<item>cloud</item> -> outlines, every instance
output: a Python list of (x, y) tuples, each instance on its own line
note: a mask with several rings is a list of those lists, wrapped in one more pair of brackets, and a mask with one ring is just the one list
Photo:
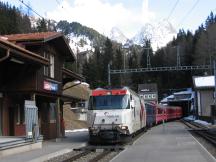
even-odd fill
[(64, 0), (55, 10), (47, 12), (47, 18), (53, 19), (57, 21), (62, 20), (66, 20), (70, 22), (75, 21), (87, 26), (95, 29), (101, 33), (108, 35), (112, 27), (115, 26), (119, 27), (125, 34), (126, 36), (131, 37), (143, 24), (147, 22), (154, 17), (154, 12), (149, 12), (148, 7), (148, 0), (143, 0), (143, 5), (141, 10), (142, 12), (138, 11), (134, 11), (130, 9), (125, 7), (122, 3), (118, 3), (112, 4), (106, 1), (100, 0), (76, 0), (70, 4), (68, 0)]

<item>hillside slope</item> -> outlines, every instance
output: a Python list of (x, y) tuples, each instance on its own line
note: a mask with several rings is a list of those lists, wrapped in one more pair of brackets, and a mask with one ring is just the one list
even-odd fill
[(70, 110), (70, 105), (64, 105), (63, 110), (63, 116), (65, 124), (65, 130), (69, 130), (78, 129), (87, 128), (87, 124), (86, 122), (77, 120), (77, 118), (75, 114)]

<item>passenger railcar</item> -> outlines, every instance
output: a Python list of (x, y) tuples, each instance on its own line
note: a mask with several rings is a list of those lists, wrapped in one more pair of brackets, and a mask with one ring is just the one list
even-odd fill
[(166, 111), (167, 120), (171, 120), (181, 118), (182, 116), (182, 108), (178, 106), (167, 106)]
[(146, 114), (146, 126), (149, 128), (153, 126), (154, 124), (155, 126), (156, 120), (156, 104), (151, 102), (145, 102)]
[(146, 127), (146, 113), (144, 101), (133, 91), (126, 87), (121, 89), (99, 89), (93, 90), (89, 100), (89, 104), (88, 108), (87, 117), (89, 132), (89, 139), (91, 143), (98, 142), (107, 142), (105, 143), (114, 142), (121, 142), (130, 139), (133, 134), (142, 129)]
[(167, 121), (166, 112), (166, 106), (161, 105), (157, 104), (156, 107), (156, 124), (162, 123), (163, 121)]
[(158, 104), (156, 107), (157, 107), (156, 110), (157, 108), (156, 115), (156, 124), (160, 123), (164, 121), (168, 121), (181, 118), (182, 116), (182, 108), (178, 106), (170, 106)]
[(146, 107), (147, 127), (149, 127), (153, 125), (168, 121), (181, 118), (182, 116), (182, 108), (178, 106), (170, 106), (158, 104), (153, 103), (149, 102), (146, 102), (145, 105)]

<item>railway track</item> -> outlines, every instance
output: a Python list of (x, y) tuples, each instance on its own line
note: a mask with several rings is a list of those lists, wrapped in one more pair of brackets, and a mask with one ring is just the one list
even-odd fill
[(73, 149), (75, 153), (71, 156), (64, 160), (62, 161), (65, 162), (70, 162), (74, 161), (78, 162), (85, 161), (92, 162), (103, 161), (107, 161), (111, 160), (111, 159), (122, 151), (127, 147), (130, 145), (131, 145), (141, 136), (147, 131), (143, 130), (135, 135), (130, 142), (125, 143), (121, 144), (109, 145), (86, 145), (88, 146)]
[(112, 154), (114, 156), (116, 155), (123, 150), (125, 148), (119, 145), (115, 146), (99, 146), (91, 145), (83, 147), (74, 149), (75, 154), (67, 159), (65, 160), (63, 160), (63, 162), (67, 162), (78, 161), (76, 162), (82, 161), (95, 162), (99, 161), (103, 159), (110, 154)]
[(198, 135), (203, 138), (211, 144), (216, 148), (216, 129), (211, 129), (207, 127), (201, 125), (193, 122), (190, 122), (183, 120), (180, 121), (190, 128), (190, 129), (188, 130)]

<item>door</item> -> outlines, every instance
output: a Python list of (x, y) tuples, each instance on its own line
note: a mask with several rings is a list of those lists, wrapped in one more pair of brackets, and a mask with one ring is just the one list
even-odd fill
[(40, 120), (41, 134), (42, 136), (43, 134), (44, 139), (48, 139), (49, 137), (49, 128), (50, 130), (49, 123), (49, 119), (50, 121), (49, 117), (48, 113), (49, 115), (49, 107), (48, 103), (44, 102), (39, 104), (41, 105), (37, 107), (39, 107)]
[(25, 116), (26, 132), (26, 136), (29, 138), (33, 138), (33, 136), (36, 140), (39, 136), (38, 121), (38, 108), (36, 106), (35, 101), (29, 101), (25, 100)]
[(0, 98), (0, 135), (1, 137), (3, 132), (2, 131), (3, 120), (2, 116), (3, 117), (2, 115), (3, 111), (2, 98)]
[(15, 122), (15, 111), (16, 107), (15, 106), (11, 106), (10, 108), (9, 106), (9, 122), (8, 120), (9, 124), (9, 136), (14, 136)]

